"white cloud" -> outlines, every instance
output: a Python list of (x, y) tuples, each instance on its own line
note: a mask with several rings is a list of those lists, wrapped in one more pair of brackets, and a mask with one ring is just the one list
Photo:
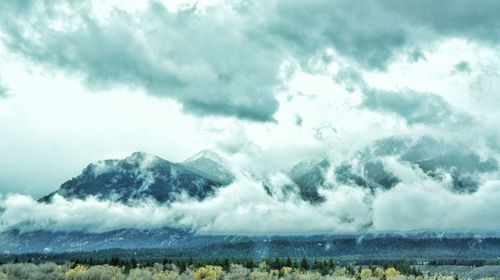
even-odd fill
[[(500, 181), (487, 181), (480, 186), (477, 192), (469, 195), (452, 193), (446, 181), (439, 182), (431, 180), (415, 169), (408, 165), (399, 167), (399, 174), (410, 173), (406, 180), (390, 190), (371, 193), (367, 189), (340, 185), (333, 188), (320, 190), (326, 198), (326, 202), (318, 205), (312, 205), (301, 200), (290, 199), (285, 200), (269, 196), (259, 182), (240, 175), (238, 180), (229, 186), (220, 190), (217, 195), (201, 202), (188, 199), (184, 199), (167, 206), (145, 201), (130, 205), (95, 200), (92, 196), (85, 200), (67, 200), (57, 195), (51, 204), (38, 203), (28, 196), (12, 195), (0, 199), (0, 231), (13, 227), (27, 231), (45, 229), (56, 231), (61, 230), (69, 231), (76, 230), (99, 232), (123, 228), (149, 228), (165, 226), (191, 228), (205, 234), (299, 234), (394, 230), (400, 231), (434, 229), (441, 230), (500, 230), (500, 209), (497, 202), (500, 198)], [(274, 184), (288, 184), (286, 180), (276, 179)]]
[(418, 230), (431, 229), (454, 230), (478, 230), (483, 231), (500, 229), (500, 207), (498, 203), (500, 199), (500, 181), (489, 181), (480, 187), (477, 192), (467, 195), (452, 193), (444, 187), (434, 182), (420, 182), (412, 184), (400, 184), (391, 191), (379, 194), (374, 201), (373, 213), (374, 227), (381, 230)]
[(100, 201), (90, 198), (83, 200), (67, 200), (57, 195), (51, 204), (38, 203), (28, 196), (18, 195), (7, 196), (1, 200), (0, 205), (4, 210), (0, 214), (0, 224), (2, 230), (14, 227), (27, 231), (40, 229), (61, 230), (81, 230), (97, 232), (123, 228), (147, 228), (163, 226), (190, 227), (201, 233), (215, 234), (221, 233), (257, 234), (268, 233), (285, 234), (348, 231), (356, 230), (370, 221), (369, 208), (363, 201), (366, 192), (360, 189), (345, 187), (327, 192), (328, 202), (320, 206), (313, 206), (303, 201), (279, 201), (269, 196), (258, 182), (245, 179), (220, 190), (218, 195), (203, 202), (188, 200), (173, 203), (171, 206), (160, 205), (150, 202), (143, 202), (133, 206), (126, 206), (122, 204)]

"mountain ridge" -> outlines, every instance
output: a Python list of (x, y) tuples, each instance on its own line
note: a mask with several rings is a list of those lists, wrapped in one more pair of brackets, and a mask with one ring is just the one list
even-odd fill
[[(411, 165), (413, 169), (422, 171), (429, 180), (442, 181), (450, 176), (450, 190), (459, 193), (471, 193), (477, 190), (481, 174), (491, 174), (498, 171), (499, 167), (497, 160), (493, 157), (482, 158), (473, 151), (459, 149), (440, 140), (424, 136), (416, 139), (388, 137), (380, 139), (355, 153), (350, 161), (341, 161), (333, 165), (329, 158), (313, 161), (302, 161), (294, 165), (288, 170), (282, 172), (290, 181), (287, 185), (271, 186), (268, 181), (267, 174), (253, 176), (258, 179), (262, 179), (264, 189), (273, 197), (273, 192), (284, 193), (284, 197), (296, 197), (312, 204), (320, 204), (325, 202), (325, 198), (321, 193), (321, 189), (329, 189), (342, 185), (369, 189), (371, 193), (381, 190), (390, 190), (403, 180), (386, 164), (386, 158), (394, 158), (402, 165)], [(66, 198), (84, 198), (90, 195), (113, 201), (128, 202), (134, 200), (151, 198), (159, 203), (169, 203), (184, 197), (202, 200), (214, 194), (219, 188), (232, 184), (236, 179), (235, 168), (226, 162), (224, 158), (211, 150), (204, 150), (181, 162), (175, 163), (145, 152), (135, 152), (123, 159), (103, 160), (89, 164), (80, 175), (62, 184), (58, 190), (40, 199), (41, 202), (48, 202), (56, 193)], [(295, 195), (289, 196), (290, 191)]]
[(81, 174), (63, 183), (59, 189), (39, 199), (40, 202), (50, 202), (53, 196), (58, 194), (68, 199), (83, 199), (89, 196), (93, 196), (102, 199), (126, 203), (130, 203), (137, 200), (151, 199), (161, 203), (169, 203), (177, 200), (184, 196), (198, 200), (202, 200), (214, 194), (217, 189), (226, 185), (231, 182), (218, 180), (215, 176), (207, 176), (206, 172), (198, 169), (196, 163), (186, 166), (181, 163), (174, 163), (154, 155), (141, 152), (135, 152), (123, 159), (109, 159), (91, 163), (83, 170)]

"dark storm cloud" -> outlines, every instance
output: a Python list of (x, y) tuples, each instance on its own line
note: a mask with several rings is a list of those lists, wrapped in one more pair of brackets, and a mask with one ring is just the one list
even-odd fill
[(462, 38), (472, 41), (486, 42), (494, 44), (500, 42), (500, 18), (497, 13), (500, 9), (500, 2), (488, 0), (476, 1), (433, 1), (429, 0), (421, 1), (414, 0), (410, 1), (387, 0), (366, 2), (342, 0), (332, 1), (323, 0), (303, 1), (274, 1), (273, 14), (265, 24), (270, 33), (276, 35), (287, 42), (292, 43), (291, 47), (301, 54), (309, 54), (319, 52), (325, 48), (332, 47), (340, 54), (350, 58), (365, 68), (372, 69), (385, 69), (394, 57), (406, 48), (411, 47), (413, 51), (410, 56), (415, 61), (425, 57), (419, 47), (442, 39), (451, 37)]
[[(217, 11), (209, 11), (205, 14), (198, 13), (195, 8), (187, 8), (178, 12), (170, 12), (161, 5), (152, 3), (146, 11), (133, 14), (115, 10), (105, 22), (100, 22), (90, 16), (90, 5), (86, 2), (75, 4), (71, 2), (57, 1), (53, 2), (26, 2), (26, 6), (8, 3), (2, 3), (4, 18), (2, 26), (7, 35), (5, 42), (9, 48), (37, 62), (82, 75), (90, 88), (99, 88), (122, 84), (142, 88), (152, 95), (170, 97), (180, 102), (187, 111), (199, 114), (229, 115), (259, 121), (269, 121), (279, 106), (272, 92), (279, 83), (277, 75), (283, 55), (273, 48), (265, 48), (246, 30), (245, 19), (239, 19), (239, 15), (225, 14), (226, 19), (217, 19)], [(53, 21), (63, 22), (63, 29), (50, 28)], [(68, 14), (61, 12), (63, 4), (71, 8)]]
[[(281, 64), (289, 58), (297, 60), (306, 71), (310, 71), (307, 62), (331, 48), (363, 69), (384, 70), (397, 55), (410, 53), (410, 57), (415, 61), (424, 57), (420, 47), (451, 37), (495, 44), (500, 40), (500, 18), (496, 13), (500, 8), (500, 2), (486, 0), (478, 1), (403, 1), (388, 0), (368, 2), (340, 0), (332, 1), (322, 0), (304, 1), (228, 2), (224, 9), (218, 7), (200, 11), (194, 5), (174, 12), (166, 10), (160, 3), (151, 2), (147, 10), (136, 12), (114, 11), (104, 22), (93, 18), (91, 12), (92, 2), (57, 1), (5, 1), (0, 5), (1, 27), (5, 43), (9, 49), (39, 63), (82, 75), (89, 87), (96, 88), (124, 85), (143, 88), (151, 95), (173, 98), (183, 105), (186, 111), (201, 115), (223, 115), (258, 121), (271, 121), (279, 106), (274, 94), (281, 82), (278, 76)], [(440, 101), (427, 98), (425, 102), (435, 103)], [(327, 63), (333, 58), (329, 57), (323, 62)], [(417, 120), (429, 116), (417, 116)], [(404, 96), (402, 102), (409, 102)]]
[(361, 94), (362, 99), (360, 108), (393, 115), (403, 119), (410, 125), (421, 124), (433, 126), (436, 125), (464, 125), (469, 124), (475, 120), (472, 116), (455, 108), (439, 95), (427, 92), (421, 92), (409, 89), (399, 90), (389, 90), (370, 87), (358, 69), (348, 67), (339, 70), (333, 80), (342, 85), (351, 93), (358, 89)]
[(405, 23), (412, 25), (417, 28), (426, 28), (434, 32), (439, 36), (448, 36), (480, 41), (496, 44), (500, 42), (500, 17), (497, 16), (500, 9), (500, 2), (492, 0), (469, 1), (457, 0), (450, 1), (438, 0), (409, 1), (387, 0), (379, 2), (388, 13), (396, 13), (405, 16)]
[(363, 101), (361, 107), (376, 111), (394, 114), (406, 120), (408, 124), (416, 124), (437, 125), (445, 123), (450, 124), (464, 124), (472, 121), (473, 118), (464, 113), (459, 112), (454, 108), (440, 96), (432, 93), (417, 92), (412, 90), (396, 91), (373, 89), (368, 88), (363, 90)]
[(270, 16), (266, 25), (267, 31), (289, 44), (299, 55), (306, 56), (320, 52), (327, 48), (332, 47), (341, 54), (351, 58), (366, 68), (384, 69), (387, 63), (393, 56), (395, 52), (403, 47), (410, 40), (407, 33), (401, 25), (395, 25), (391, 23), (399, 21), (399, 16), (384, 12), (377, 3), (373, 2), (368, 3), (360, 1), (319, 1), (302, 1), (275, 1), (273, 9), (275, 16)]

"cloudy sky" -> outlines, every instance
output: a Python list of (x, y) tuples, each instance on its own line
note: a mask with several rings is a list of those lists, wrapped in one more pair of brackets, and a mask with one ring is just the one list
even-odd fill
[[(476, 216), (500, 202), (497, 161), (500, 153), (500, 16), (500, 2), (490, 0), (470, 1), (392, 0), (370, 1), (331, 0), (209, 1), (105, 1), (25, 1), (0, 2), (0, 195), (19, 193), (37, 198), (54, 190), (66, 180), (78, 175), (89, 162), (110, 158), (123, 158), (135, 151), (144, 151), (172, 161), (181, 161), (202, 149), (211, 149), (224, 156), (232, 165), (263, 177), (279, 178), (278, 174), (302, 160), (319, 160), (327, 158), (336, 166), (353, 161), (357, 154), (382, 138), (431, 139), (475, 158), (469, 170), (478, 186), (466, 194), (450, 191), (445, 179), (426, 176), (409, 163), (389, 157), (383, 161), (402, 182), (393, 189), (368, 197), (365, 190), (337, 184), (323, 193), (332, 203), (320, 206), (283, 204), (255, 198), (274, 209), (278, 219), (297, 209), (307, 209), (297, 219), (306, 220), (320, 212), (318, 230), (330, 230), (338, 225), (338, 214), (330, 224), (331, 213), (346, 212), (354, 221), (341, 230), (354, 230), (375, 224), (376, 229), (411, 229), (443, 226), (443, 217), (432, 213), (444, 213), (463, 204), (468, 204), (446, 220), (445, 227), (454, 228), (466, 227), (500, 229), (500, 214), (487, 216), (481, 224)], [(2, 203), (14, 206), (12, 215), (19, 217), (19, 207), (41, 207), (24, 196), (15, 196)], [(409, 198), (416, 198), (415, 208), (405, 207), (397, 218), (378, 220), (396, 207), (407, 206)], [(406, 223), (416, 213), (434, 217), (430, 222), (422, 224), (420, 219)], [(237, 232), (233, 224), (217, 224), (217, 228)], [(225, 192), (235, 192), (257, 182), (247, 182)], [(487, 170), (476, 167), (485, 162), (493, 162), (492, 168)], [(270, 231), (271, 222), (262, 221), (262, 231)], [(211, 201), (204, 209), (221, 204)], [(279, 228), (283, 233), (294, 229)]]

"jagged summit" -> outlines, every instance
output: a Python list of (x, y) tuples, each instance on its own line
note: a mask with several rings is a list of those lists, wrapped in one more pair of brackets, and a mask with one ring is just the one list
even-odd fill
[(220, 183), (224, 185), (228, 185), (234, 181), (234, 175), (231, 173), (229, 165), (221, 156), (213, 151), (209, 150), (203, 150), (198, 153), (182, 162), (181, 164), (187, 168), (204, 176), (205, 177)]
[(155, 155), (144, 152), (139, 151), (135, 151), (137, 152), (134, 152), (129, 156), (125, 158), (127, 160), (132, 161), (136, 161), (153, 160), (161, 160), (161, 158)]
[[(499, 165), (495, 157), (481, 158), (476, 152), (457, 148), (430, 137), (414, 138), (388, 138), (378, 140), (357, 153), (350, 159), (333, 165), (329, 160), (317, 161), (301, 161), (285, 173), (294, 184), (285, 188), (297, 192), (300, 198), (311, 203), (321, 203), (325, 201), (320, 189), (344, 185), (369, 189), (373, 194), (378, 190), (389, 190), (402, 182), (402, 178), (387, 160), (391, 160), (418, 170), (431, 180), (441, 181), (448, 179), (451, 190), (460, 193), (471, 193), (476, 191), (481, 181), (481, 177), (498, 171)], [(204, 150), (180, 163), (171, 162), (154, 155), (142, 152), (135, 152), (123, 159), (102, 160), (89, 164), (80, 175), (66, 182), (55, 192), (42, 198), (41, 201), (50, 201), (54, 195), (58, 194), (68, 199), (81, 199), (92, 196), (105, 200), (127, 202), (138, 200), (151, 199), (161, 203), (168, 203), (185, 197), (201, 200), (214, 194), (218, 188), (234, 183), (235, 177), (233, 171), (238, 167), (233, 167), (221, 156), (212, 150)]]
[(191, 162), (197, 160), (201, 158), (207, 159), (217, 163), (221, 165), (227, 165), (227, 163), (225, 159), (217, 153), (212, 150), (206, 149), (204, 149), (185, 160), (182, 162)]

